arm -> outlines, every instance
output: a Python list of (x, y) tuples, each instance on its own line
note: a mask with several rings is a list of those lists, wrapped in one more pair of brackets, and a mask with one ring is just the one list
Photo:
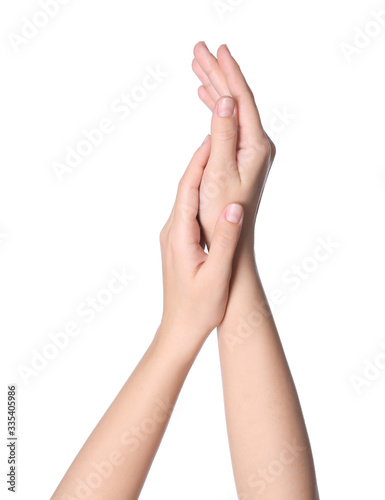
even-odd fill
[(103, 500), (134, 500), (138, 497), (166, 428), (174, 405), (191, 366), (200, 349), (210, 332), (222, 321), (227, 301), (233, 258), (240, 232), (243, 218), (243, 208), (237, 204), (226, 207), (219, 215), (210, 252), (206, 254), (200, 245), (201, 236), (197, 216), (199, 200), (198, 190), (209, 153), (209, 142), (205, 142), (196, 152), (179, 185), (176, 201), (169, 219), (161, 232), (161, 241), (164, 293), (164, 304), (162, 321), (153, 341), (141, 360), (78, 454), (53, 495), (52, 500), (71, 500), (83, 498)]
[(199, 97), (213, 112), (211, 131), (212, 152), (202, 180), (200, 218), (207, 243), (210, 247), (213, 224), (219, 209), (230, 198), (240, 202), (245, 207), (245, 219), (235, 259), (229, 299), (225, 317), (218, 329), (218, 336), (228, 434), (234, 474), (240, 500), (264, 499), (273, 500), (316, 500), (318, 496), (311, 449), (297, 394), (279, 337), (259, 277), (254, 257), (254, 224), (263, 190), (275, 153), (275, 148), (263, 129), (253, 96), (237, 64), (225, 45), (219, 48), (216, 59), (202, 42), (195, 46), (193, 68), (203, 85), (199, 89)]
[[(148, 472), (164, 433), (179, 393), (194, 358), (193, 353), (182, 358), (178, 356), (156, 337), (125, 384), (80, 451), (52, 497), (53, 500), (69, 500), (74, 498), (109, 499), (117, 498), (130, 500), (138, 498)], [(173, 366), (173, 370), (167, 370), (166, 366)], [(160, 337), (164, 333), (158, 330)]]
[(269, 311), (266, 298), (253, 259), (240, 252), (226, 315), (218, 330), (218, 337), (228, 433), (235, 479), (241, 500), (258, 498), (273, 500), (278, 499), (317, 500), (316, 480), (310, 444), (295, 387), (274, 321)]

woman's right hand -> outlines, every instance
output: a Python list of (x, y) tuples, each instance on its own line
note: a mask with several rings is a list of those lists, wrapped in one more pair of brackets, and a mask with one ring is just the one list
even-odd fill
[(199, 42), (194, 49), (195, 58), (192, 65), (194, 71), (202, 83), (198, 93), (201, 99), (213, 112), (211, 128), (211, 148), (209, 160), (203, 175), (200, 191), (199, 217), (206, 243), (210, 246), (217, 217), (224, 206), (230, 202), (238, 202), (244, 207), (245, 215), (241, 240), (252, 252), (254, 245), (254, 229), (255, 219), (266, 180), (275, 155), (275, 146), (263, 129), (254, 97), (237, 63), (231, 55), (226, 45), (219, 46), (218, 59), (214, 57), (203, 42)]

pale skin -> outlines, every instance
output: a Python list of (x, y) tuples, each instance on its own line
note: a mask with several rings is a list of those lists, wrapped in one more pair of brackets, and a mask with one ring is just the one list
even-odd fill
[[(318, 500), (318, 495), (314, 467), (310, 445), (297, 394), (274, 321), (269, 309), (257, 269), (254, 254), (254, 222), (268, 173), (275, 155), (275, 147), (264, 131), (253, 96), (238, 66), (226, 46), (221, 46), (215, 58), (203, 43), (198, 43), (194, 52), (193, 70), (202, 82), (199, 92), (200, 99), (213, 111), (212, 131), (213, 155), (208, 162), (202, 182), (201, 190), (204, 194), (206, 178), (219, 178), (218, 171), (226, 164), (228, 173), (218, 195), (210, 198), (200, 211), (200, 220), (208, 245), (211, 240), (212, 223), (221, 206), (231, 199), (240, 202), (245, 208), (245, 221), (234, 261), (234, 269), (226, 314), (217, 331), (222, 372), (227, 427), (235, 481), (240, 499), (297, 500)], [(227, 96), (231, 96), (238, 111), (226, 118), (218, 118), (218, 106)], [(221, 147), (225, 139), (226, 148)]]
[[(160, 325), (149, 348), (76, 457), (51, 498), (55, 500), (67, 500), (79, 498), (133, 500), (138, 498), (188, 372), (209, 334), (217, 327), (229, 441), (235, 480), (239, 499), (298, 500), (317, 500), (318, 496), (312, 455), (304, 421), (292, 377), (260, 282), (254, 257), (254, 225), (265, 182), (275, 154), (274, 146), (263, 130), (253, 96), (238, 66), (225, 45), (221, 46), (215, 58), (201, 41), (194, 49), (193, 69), (202, 83), (199, 92), (200, 99), (213, 111), (211, 134), (195, 153), (181, 180), (172, 212), (160, 235), (162, 256), (164, 307)], [(221, 117), (218, 111), (223, 100), (225, 111)]]

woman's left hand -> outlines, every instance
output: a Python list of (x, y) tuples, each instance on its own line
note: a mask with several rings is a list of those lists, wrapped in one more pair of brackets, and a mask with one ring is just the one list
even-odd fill
[(172, 336), (173, 341), (186, 347), (199, 348), (212, 330), (222, 322), (226, 308), (234, 254), (241, 230), (243, 219), (243, 207), (237, 203), (224, 206), (217, 220), (208, 255), (202, 248), (202, 234), (197, 218), (199, 206), (199, 189), (203, 173), (210, 154), (210, 140), (206, 140), (195, 153), (179, 184), (175, 203), (170, 216), (160, 235), (163, 274), (164, 304), (162, 321), (157, 336)]

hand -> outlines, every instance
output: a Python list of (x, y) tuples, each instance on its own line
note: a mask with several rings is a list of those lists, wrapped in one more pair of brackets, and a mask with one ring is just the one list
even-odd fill
[(211, 151), (209, 160), (203, 175), (200, 192), (199, 218), (206, 243), (210, 246), (217, 217), (225, 205), (231, 201), (235, 201), (243, 205), (245, 212), (245, 221), (241, 237), (240, 246), (245, 243), (251, 251), (254, 246), (254, 230), (255, 220), (264, 186), (275, 155), (275, 146), (263, 129), (253, 95), (238, 65), (225, 45), (219, 46), (216, 59), (209, 51), (204, 42), (199, 42), (194, 49), (195, 58), (192, 65), (194, 71), (203, 84), (198, 91), (200, 99), (213, 111), (211, 130)]
[(226, 204), (221, 207), (214, 225), (209, 254), (205, 253), (201, 245), (201, 231), (197, 218), (199, 203), (199, 190), (204, 170), (210, 154), (210, 142), (208, 139), (195, 153), (179, 184), (176, 200), (169, 219), (163, 228), (160, 235), (162, 258), (164, 293), (164, 307), (162, 321), (157, 336), (172, 336), (172, 341), (181, 346), (199, 348), (209, 334), (222, 320), (225, 312), (232, 269), (232, 262), (243, 222), (243, 207), (238, 204)]

